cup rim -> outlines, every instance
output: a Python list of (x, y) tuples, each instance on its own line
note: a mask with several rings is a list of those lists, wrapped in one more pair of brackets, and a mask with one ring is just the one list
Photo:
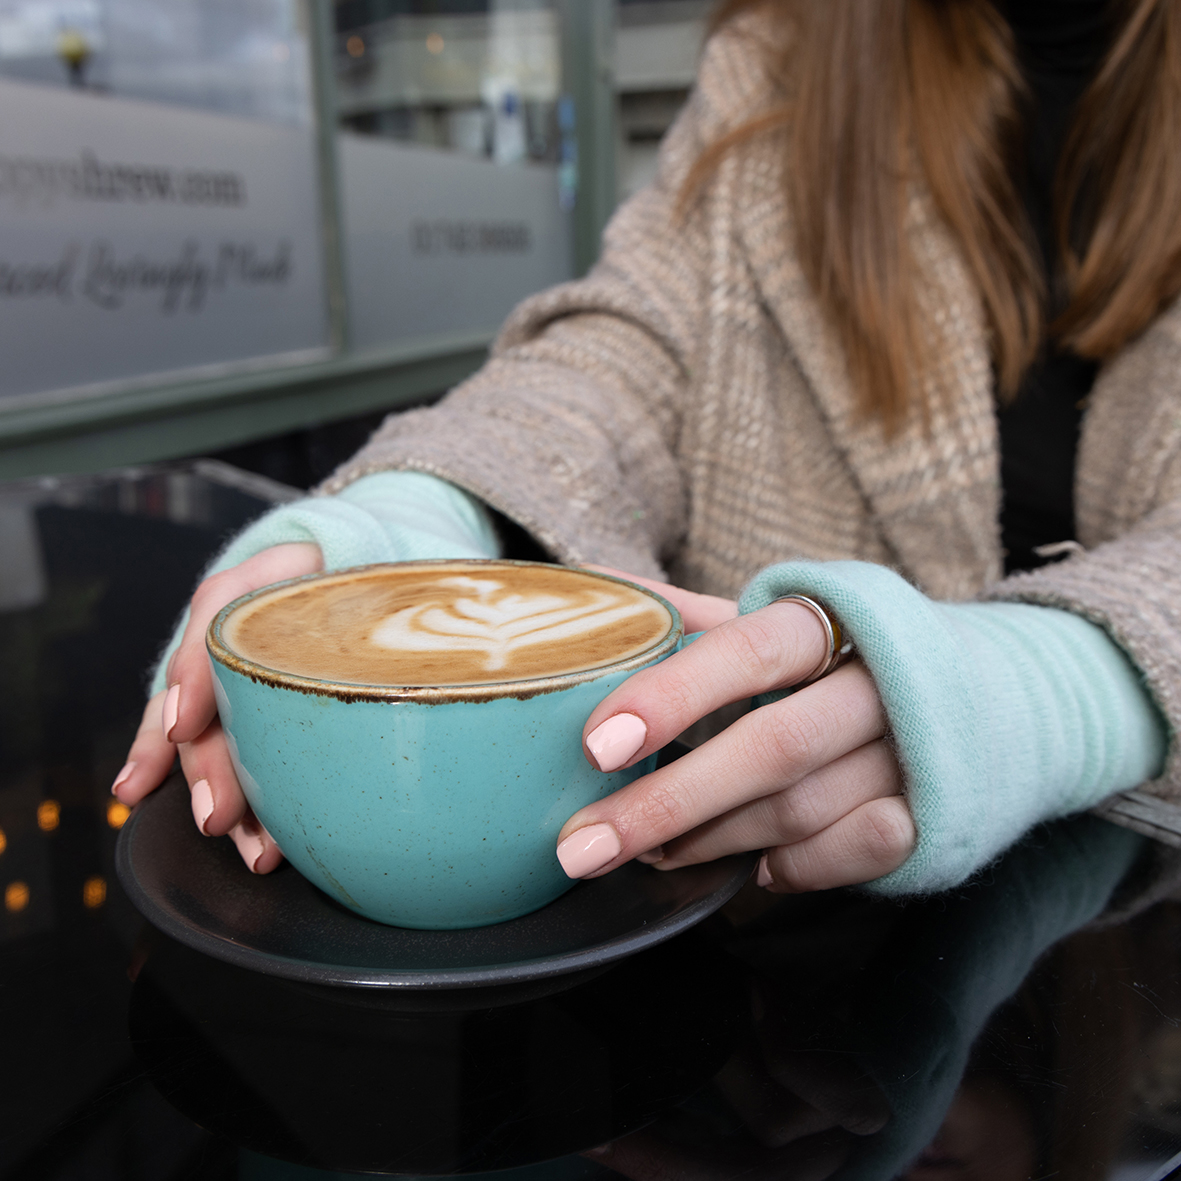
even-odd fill
[[(554, 563), (509, 559), (471, 559), (426, 559), (402, 562), (369, 563), (291, 578), (250, 591), (226, 604), (211, 621), (206, 633), (206, 648), (211, 659), (231, 671), (267, 685), (346, 702), (419, 702), (429, 704), (486, 701), (507, 698), (523, 700), (599, 679), (609, 674), (637, 670), (667, 652), (675, 651), (683, 635), (683, 619), (675, 606), (656, 592), (631, 581), (597, 571)], [(289, 586), (383, 568), (398, 569), (431, 566), (499, 566), (561, 568), (590, 577), (625, 585), (658, 601), (669, 612), (673, 627), (656, 644), (623, 660), (585, 670), (545, 677), (501, 682), (434, 686), (380, 686), (318, 679), (271, 668), (236, 653), (222, 638), (222, 628), (229, 615), (255, 598)]]

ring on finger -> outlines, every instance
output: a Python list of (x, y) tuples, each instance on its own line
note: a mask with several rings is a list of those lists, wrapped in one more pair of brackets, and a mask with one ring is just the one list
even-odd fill
[(795, 683), (792, 687), (798, 689), (812, 684), (828, 675), (854, 656), (854, 648), (852, 640), (846, 637), (838, 620), (824, 605), (815, 599), (801, 594), (791, 594), (778, 597), (772, 602), (794, 602), (806, 606), (817, 618), (826, 632), (827, 650), (816, 668), (806, 677)]

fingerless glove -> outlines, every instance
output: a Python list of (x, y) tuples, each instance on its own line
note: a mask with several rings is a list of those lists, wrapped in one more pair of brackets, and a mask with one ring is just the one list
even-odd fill
[(865, 887), (884, 896), (928, 893), (955, 886), (998, 855), (1038, 822), (1081, 812), (1114, 793), (1158, 776), (1166, 757), (1167, 729), (1138, 672), (1102, 628), (1065, 610), (1028, 604), (933, 602), (885, 566), (841, 560), (826, 563), (792, 562), (766, 568), (748, 586), (740, 599), (740, 613), (752, 612), (789, 593), (803, 593), (821, 600), (837, 616), (874, 679), (887, 713), (917, 834), (916, 848), (901, 867)]

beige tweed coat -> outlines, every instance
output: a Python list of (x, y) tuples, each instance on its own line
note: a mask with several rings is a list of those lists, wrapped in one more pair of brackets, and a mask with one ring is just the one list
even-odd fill
[[(988, 338), (981, 303), (957, 247), (922, 190), (912, 196), (908, 228), (938, 368), (929, 378), (933, 429), (927, 434), (917, 417), (892, 438), (857, 414), (843, 356), (792, 252), (791, 214), (783, 199), (783, 150), (770, 136), (729, 154), (686, 217), (673, 210), (682, 179), (702, 149), (767, 102), (766, 84), (748, 35), (729, 31), (711, 39), (690, 102), (665, 140), (658, 179), (621, 208), (606, 231), (601, 260), (587, 277), (531, 297), (510, 316), (485, 367), (435, 407), (395, 414), (323, 488), (330, 493), (368, 472), (397, 468), (432, 472), (465, 488), (531, 533), (558, 561), (606, 564), (717, 595), (734, 596), (760, 567), (789, 558), (854, 559), (890, 565), (933, 598), (1018, 600), (1067, 608), (1102, 625), (1140, 668), (1174, 735), (1181, 732), (1181, 308), (1173, 307), (1102, 369), (1086, 409), (1077, 467), (1076, 509), (1079, 553), (1037, 572), (1002, 579), (998, 433)], [(1111, 818), (1173, 844), (1181, 844), (1181, 757), (1175, 740), (1163, 778), (1108, 803)]]

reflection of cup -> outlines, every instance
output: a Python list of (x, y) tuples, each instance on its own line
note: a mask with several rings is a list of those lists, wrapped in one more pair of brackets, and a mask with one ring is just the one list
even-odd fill
[(591, 768), (582, 751), (581, 729), (596, 704), (635, 671), (672, 655), (683, 642), (677, 611), (651, 592), (605, 575), (535, 563), (462, 561), (406, 563), (311, 576), (257, 591), (230, 604), (214, 619), (208, 637), (219, 711), (237, 773), (249, 803), (293, 864), (319, 887), (354, 911), (394, 925), (439, 929), (488, 925), (534, 911), (571, 887), (555, 856), (557, 833), (570, 814), (649, 771), (649, 759), (625, 771), (603, 774)]
[(713, 941), (694, 932), (640, 953), (590, 978), (556, 977), (537, 996), (504, 994), (504, 987), (461, 989), (338, 988), (299, 984), (235, 967), (166, 939), (154, 947), (133, 988), (128, 1019), (136, 1055), (161, 1093), (189, 1119), (243, 1151), (239, 1178), (336, 1177), (355, 1173), (418, 1176), (488, 1175), (516, 1181), (601, 1176), (589, 1163), (554, 1159), (607, 1142), (649, 1124), (656, 1115), (701, 1090), (729, 1056), (744, 1027), (748, 987), (740, 967)]

